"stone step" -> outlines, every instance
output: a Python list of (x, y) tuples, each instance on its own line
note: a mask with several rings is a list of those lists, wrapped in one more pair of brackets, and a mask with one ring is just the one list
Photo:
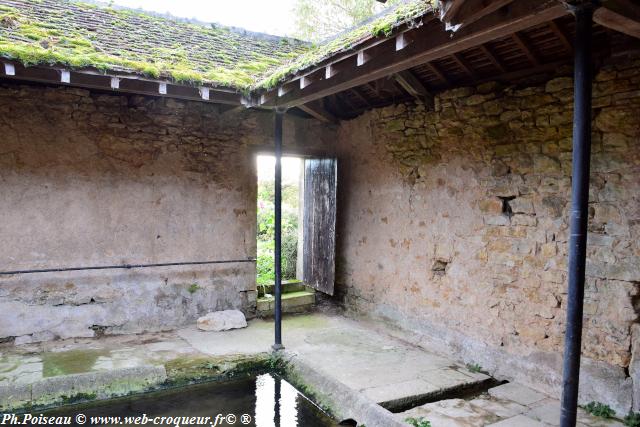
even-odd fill
[[(310, 311), (315, 304), (315, 290), (304, 290), (302, 291), (290, 292), (282, 295), (282, 313), (300, 313)], [(275, 306), (275, 296), (268, 294), (265, 296), (257, 298), (257, 310), (258, 316), (271, 316), (274, 314)]]
[[(308, 290), (312, 290), (306, 286), (303, 281), (299, 280), (283, 280), (282, 283), (282, 293), (284, 294)], [(265, 296), (265, 294), (269, 294), (273, 295), (275, 291), (274, 288), (274, 284), (270, 284), (268, 285), (258, 285), (258, 296), (261, 297)]]

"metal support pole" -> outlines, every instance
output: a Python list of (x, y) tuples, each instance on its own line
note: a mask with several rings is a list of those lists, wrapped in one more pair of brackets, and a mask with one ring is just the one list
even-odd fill
[(575, 427), (577, 413), (583, 313), (588, 215), (589, 182), (591, 145), (592, 77), (592, 51), (591, 47), (593, 10), (595, 5), (591, 2), (583, 2), (578, 5), (570, 7), (576, 18), (576, 31), (574, 69), (574, 108), (573, 131), (572, 185), (568, 271), (567, 315), (563, 367), (563, 388), (560, 427)]
[(281, 303), (281, 209), (282, 200), (281, 189), (281, 177), (282, 175), (281, 166), (283, 131), (283, 121), (284, 111), (280, 110), (276, 110), (275, 119), (275, 190), (274, 205), (275, 215), (274, 222), (275, 245), (274, 250), (275, 266), (275, 282), (274, 286), (275, 292), (275, 342), (272, 348), (276, 351), (284, 349), (282, 343), (281, 324), (282, 320)]

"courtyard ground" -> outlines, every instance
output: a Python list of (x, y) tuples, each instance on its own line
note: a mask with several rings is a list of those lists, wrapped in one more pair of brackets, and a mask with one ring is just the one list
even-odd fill
[[(559, 418), (559, 402), (553, 398), (515, 383), (500, 383), (491, 377), (410, 344), (386, 331), (384, 325), (350, 319), (339, 315), (317, 313), (286, 317), (283, 323), (284, 358), (298, 367), (296, 371), (310, 390), (318, 390), (334, 413), (373, 425), (387, 426), (402, 425), (409, 417), (431, 421), (431, 426), (557, 426)], [(194, 326), (168, 332), (48, 342), (0, 349), (0, 403), (4, 409), (32, 404), (70, 403), (81, 398), (98, 398), (145, 390), (172, 380), (174, 384), (194, 379), (205, 370), (222, 373), (250, 360), (267, 360), (273, 338), (273, 322), (256, 319), (249, 322), (249, 328), (224, 332), (201, 332)], [(616, 421), (596, 418), (581, 411), (579, 421), (582, 426), (613, 426), (622, 424)], [(405, 410), (424, 401), (428, 403)]]

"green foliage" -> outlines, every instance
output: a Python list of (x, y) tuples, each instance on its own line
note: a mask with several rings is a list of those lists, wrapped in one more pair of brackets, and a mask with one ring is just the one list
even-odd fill
[[(257, 253), (257, 285), (264, 285), (272, 284), (275, 278), (274, 251), (274, 226), (275, 222), (274, 197), (274, 181), (264, 181), (259, 183), (258, 194), (258, 230)], [(283, 185), (282, 192), (282, 231), (281, 238), (282, 276), (283, 280), (296, 279), (297, 248), (298, 240), (298, 195), (299, 187), (295, 185)]]
[(632, 427), (640, 427), (640, 413), (634, 413), (631, 410), (627, 416), (626, 415), (623, 421), (625, 426)]
[[(294, 60), (270, 72), (264, 79), (256, 83), (253, 88), (269, 89), (276, 86), (289, 75), (312, 66), (337, 53), (349, 50), (354, 46), (372, 36), (391, 35), (394, 29), (403, 23), (422, 16), (431, 8), (431, 2), (423, 0), (414, 0), (406, 2), (402, 2), (393, 10), (367, 23), (347, 31), (310, 49), (303, 53), (298, 54)], [(324, 8), (325, 2), (316, 2), (312, 0), (298, 0), (300, 4), (310, 3), (309, 7)], [(347, 0), (334, 0), (331, 4), (340, 3)], [(320, 17), (315, 16), (308, 18), (312, 20), (320, 19)], [(310, 11), (302, 11), (303, 14), (314, 14)], [(365, 0), (353, 0), (357, 1), (367, 1)]]
[(405, 419), (405, 422), (409, 423), (411, 426), (416, 427), (431, 427), (431, 423), (423, 417), (416, 418), (410, 417)]
[(483, 371), (481, 366), (479, 364), (475, 364), (467, 364), (466, 366), (469, 371), (475, 373), (480, 373)]
[(201, 289), (199, 285), (196, 283), (194, 283), (189, 286), (187, 290), (190, 294), (194, 294), (196, 292), (200, 289)]
[(612, 408), (607, 405), (600, 402), (591, 402), (583, 407), (586, 411), (592, 415), (603, 418), (611, 418), (615, 416), (615, 412)]
[(325, 1), (309, 0), (297, 0), (294, 7), (295, 21), (295, 35), (301, 39), (317, 42), (342, 32), (350, 28), (380, 12), (386, 7), (398, 2), (398, 0), (389, 0), (384, 4), (374, 0), (329, 0)]

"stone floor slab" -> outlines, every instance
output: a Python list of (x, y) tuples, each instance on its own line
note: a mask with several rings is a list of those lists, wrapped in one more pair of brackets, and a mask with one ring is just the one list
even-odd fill
[(493, 414), (500, 418), (508, 418), (522, 414), (528, 410), (528, 408), (515, 402), (511, 401), (493, 398), (489, 398), (488, 395), (470, 400), (470, 405), (476, 406), (485, 410), (488, 412)]
[(503, 420), (493, 424), (490, 424), (486, 427), (544, 427), (548, 425), (523, 415), (517, 415), (517, 416)]
[(499, 399), (510, 400), (525, 406), (531, 405), (546, 398), (544, 394), (540, 393), (525, 386), (515, 383), (508, 383), (490, 389), (489, 394), (494, 397)]
[(534, 408), (524, 414), (529, 417), (545, 423), (552, 426), (560, 426), (560, 416), (561, 412), (560, 407), (560, 401), (553, 401)]
[[(316, 313), (283, 318), (283, 341), (286, 348), (325, 375), (356, 391), (365, 390), (365, 395), (379, 403), (445, 392), (450, 389), (472, 386), (487, 380), (488, 376), (471, 372), (451, 360), (407, 343), (363, 322), (356, 321), (340, 315)], [(98, 339), (79, 339), (31, 344), (3, 349), (0, 355), (0, 386), (12, 386), (24, 383), (31, 384), (44, 381), (53, 384), (61, 381), (48, 379), (88, 373), (96, 374), (138, 369), (145, 367), (163, 366), (166, 361), (185, 355), (217, 356), (252, 355), (270, 352), (274, 337), (273, 320), (253, 319), (246, 328), (222, 332), (199, 331), (195, 325), (172, 332), (117, 336)]]

